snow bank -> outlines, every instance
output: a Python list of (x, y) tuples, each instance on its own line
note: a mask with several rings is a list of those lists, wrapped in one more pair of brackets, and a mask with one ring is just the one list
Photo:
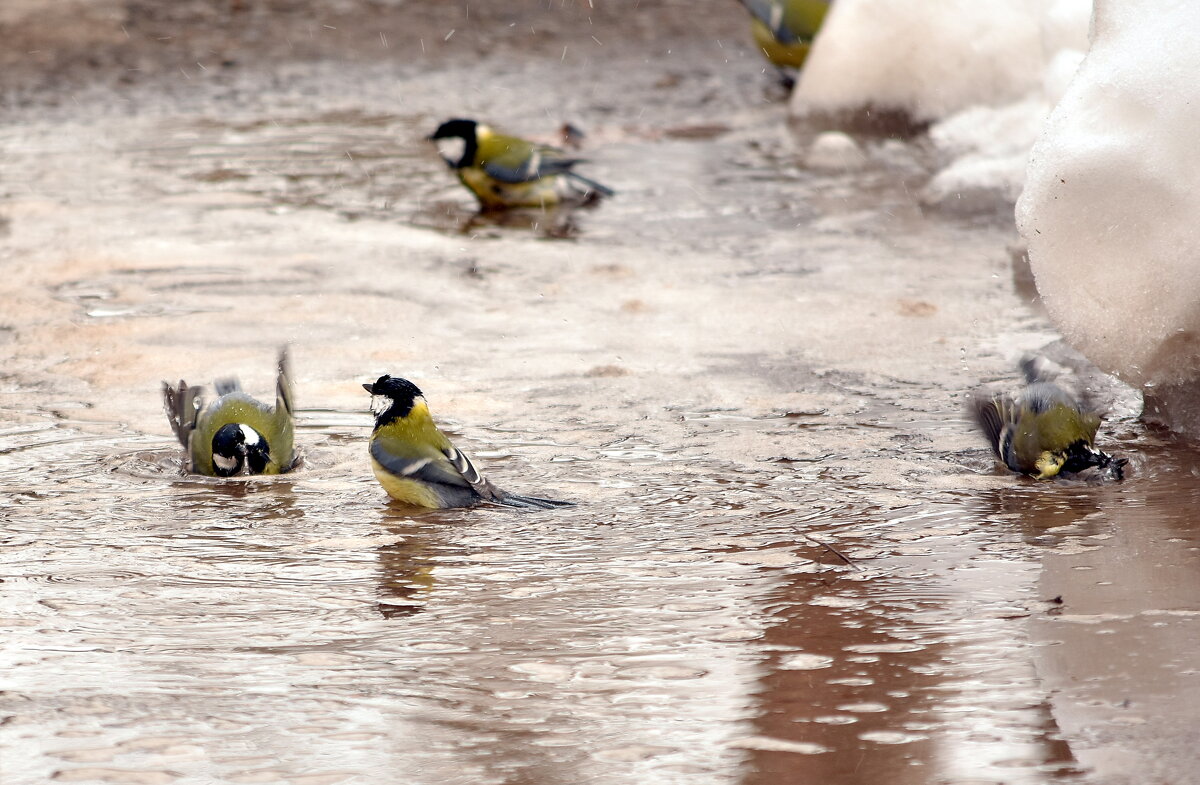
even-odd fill
[(1068, 341), (1099, 366), (1144, 389), (1148, 414), (1178, 429), (1200, 436), (1200, 157), (1196, 153), (1196, 132), (1200, 125), (1200, 50), (1194, 32), (1200, 28), (1200, 4), (1193, 0), (1096, 0), (1092, 48), (1050, 119), (1030, 158), (1027, 187), (1016, 209), (1020, 229), (1028, 244), (1032, 268), (1048, 312)]
[(997, 106), (1022, 99), (1042, 86), (1044, 70), (1058, 50), (1085, 48), (1090, 0), (847, 0), (834, 2), (793, 92), (792, 109), (795, 114), (836, 113), (867, 108), (904, 111), (917, 123), (933, 121), (974, 105)]
[(1084, 55), (1082, 51), (1064, 48), (1055, 55), (1044, 73), (1041, 88), (1020, 101), (1000, 107), (974, 106), (954, 114), (929, 128), (929, 137), (945, 166), (930, 181), (920, 196), (925, 203), (967, 212), (1011, 209), (1024, 188), (1029, 153), (1051, 111), (1060, 99)]
[(1023, 187), (1029, 150), (1084, 54), (1092, 0), (941, 0), (932, 3), (907, 0), (838, 0), (832, 7), (794, 92), (791, 107), (794, 114), (857, 117), (867, 112), (900, 112), (916, 123), (932, 123), (928, 137), (935, 150), (938, 169), (920, 196), (925, 203), (964, 212), (1011, 209)]

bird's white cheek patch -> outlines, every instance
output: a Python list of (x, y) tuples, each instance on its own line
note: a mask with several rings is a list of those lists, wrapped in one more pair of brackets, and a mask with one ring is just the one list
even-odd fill
[(237, 459), (224, 456), (214, 453), (212, 457), (214, 465), (219, 468), (222, 472), (232, 472), (237, 466)]
[(243, 434), (245, 444), (249, 446), (257, 445), (260, 440), (260, 434), (252, 428), (244, 424), (238, 424)]
[(442, 158), (452, 165), (458, 164), (465, 153), (466, 143), (464, 139), (457, 137), (450, 137), (436, 140), (438, 151)]
[(373, 395), (371, 401), (370, 410), (374, 417), (379, 417), (392, 406), (392, 399), (384, 395)]

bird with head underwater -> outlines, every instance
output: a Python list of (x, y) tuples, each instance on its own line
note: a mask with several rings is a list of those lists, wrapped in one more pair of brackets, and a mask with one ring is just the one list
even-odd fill
[(974, 418), (986, 437), (996, 457), (1012, 471), (1043, 479), (1082, 472), (1093, 468), (1107, 473), (1117, 480), (1123, 479), (1127, 459), (1114, 457), (1095, 448), (1095, 438), (1102, 418), (1091, 405), (1053, 379), (1034, 358), (1021, 362), (1027, 384), (1019, 391), (1006, 394), (977, 394), (972, 398), (971, 407)]
[(369, 447), (372, 468), (377, 479), (390, 496), (400, 502), (428, 508), (455, 508), (487, 502), (514, 507), (545, 509), (572, 506), (572, 503), (513, 494), (499, 489), (483, 477), (468, 457), (454, 446), (435, 424), (421, 390), (408, 380), (384, 374), (372, 383), (364, 383), (362, 387), (372, 394), (371, 412), (376, 416)]
[(293, 395), (288, 354), (285, 346), (279, 353), (275, 406), (271, 407), (243, 392), (237, 379), (227, 378), (214, 381), (216, 399), (204, 401), (201, 386), (190, 386), (182, 379), (177, 386), (163, 382), (165, 408), (173, 430), (185, 449), (185, 471), (209, 476), (228, 477), (246, 474), (277, 474), (289, 471), (295, 463), (293, 439)]
[(813, 42), (823, 22), (832, 0), (739, 0), (751, 16), (751, 31), (754, 39), (764, 57), (779, 70), (789, 86), (794, 80), (792, 73), (804, 65)]
[(450, 168), (456, 172), (461, 182), (474, 194), (484, 211), (512, 208), (543, 208), (563, 204), (586, 204), (614, 194), (612, 190), (574, 171), (573, 167), (583, 159), (570, 157), (563, 151), (557, 148), (498, 133), (488, 126), (471, 119), (451, 119), (441, 124), (429, 138), (438, 145), (439, 153)]

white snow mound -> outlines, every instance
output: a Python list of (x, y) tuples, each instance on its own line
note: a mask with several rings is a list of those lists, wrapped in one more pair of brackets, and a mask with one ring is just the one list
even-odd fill
[[(1200, 29), (1200, 3), (1193, 0), (1096, 0), (1092, 46), (1031, 154), (1026, 187), (1017, 206), (1018, 227), (1028, 244), (1031, 265), (1049, 314), (1068, 341), (1100, 367), (1145, 390), (1149, 409), (1156, 392), (1200, 406), (1200, 349), (1200, 156), (1196, 152), (1196, 133), (1200, 125), (1200, 50), (1194, 32)], [(1180, 410), (1160, 418), (1184, 430), (1196, 430), (1181, 420), (1195, 415)]]
[(1085, 49), (1091, 0), (838, 0), (831, 6), (792, 96), (793, 113), (853, 111), (865, 108), (905, 111), (915, 122), (929, 122), (974, 105), (994, 106), (1016, 101), (1041, 88), (1044, 71), (1056, 53), (1063, 49)]

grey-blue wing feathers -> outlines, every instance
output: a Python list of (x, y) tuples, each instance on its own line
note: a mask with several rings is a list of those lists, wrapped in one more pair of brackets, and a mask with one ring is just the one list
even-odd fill
[(769, 29), (773, 37), (781, 44), (788, 45), (800, 42), (801, 38), (784, 24), (784, 3), (779, 0), (741, 0), (742, 4), (753, 17)]
[(451, 507), (465, 506), (482, 501), (514, 507), (546, 509), (573, 506), (572, 503), (508, 493), (497, 488), (481, 474), (467, 455), (450, 444), (441, 453), (441, 457), (406, 457), (389, 453), (379, 441), (372, 441), (369, 452), (376, 462), (390, 473), (424, 483), (441, 498), (444, 506)]
[(163, 381), (164, 407), (173, 431), (182, 445), (186, 448), (189, 446), (189, 438), (197, 423), (199, 412), (203, 405), (200, 386), (189, 386), (184, 380), (180, 380), (177, 387)]
[(493, 159), (484, 162), (482, 167), (489, 176), (504, 183), (515, 184), (530, 182), (549, 176), (569, 173), (574, 165), (582, 159), (560, 157), (552, 148), (538, 148), (518, 164), (509, 164)]

